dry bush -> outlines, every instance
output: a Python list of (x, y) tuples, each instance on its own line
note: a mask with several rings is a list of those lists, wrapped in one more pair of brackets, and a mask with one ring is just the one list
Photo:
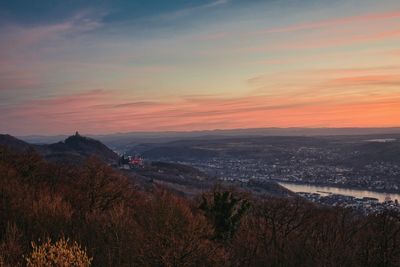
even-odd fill
[(87, 256), (86, 250), (81, 248), (76, 242), (71, 242), (62, 238), (53, 244), (50, 239), (40, 245), (36, 245), (33, 241), (32, 244), (32, 251), (30, 255), (26, 259), (26, 265), (29, 267), (44, 267), (49, 266), (68, 267), (72, 266), (81, 267), (87, 267), (91, 265), (92, 259)]
[(68, 222), (72, 217), (73, 212), (70, 204), (66, 201), (64, 199), (61, 195), (52, 193), (47, 191), (43, 191), (38, 194), (37, 198), (33, 201), (31, 211), (32, 215), (36, 218), (59, 218)]

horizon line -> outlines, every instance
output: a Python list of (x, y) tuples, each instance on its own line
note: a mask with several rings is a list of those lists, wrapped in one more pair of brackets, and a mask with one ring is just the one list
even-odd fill
[[(400, 130), (400, 126), (378, 127), (380, 126), (372, 127), (361, 127), (354, 126), (350, 127), (267, 127), (245, 128), (237, 128), (221, 129), (217, 128), (213, 129), (195, 130), (176, 130), (154, 131), (146, 131), (142, 130), (134, 131), (123, 132), (101, 133), (84, 133), (85, 136), (103, 136), (116, 135), (139, 134), (153, 134), (184, 133), (188, 134), (193, 133), (199, 133), (222, 132), (236, 131), (255, 130), (289, 130), (293, 129), (302, 130), (394, 130)], [(63, 133), (47, 135), (38, 133), (39, 134), (15, 135), (13, 136), (20, 137), (32, 137), (36, 136), (47, 137), (64, 136), (68, 136), (77, 132), (82, 132), (78, 130), (76, 130), (71, 133)], [(8, 134), (7, 132), (2, 134)]]

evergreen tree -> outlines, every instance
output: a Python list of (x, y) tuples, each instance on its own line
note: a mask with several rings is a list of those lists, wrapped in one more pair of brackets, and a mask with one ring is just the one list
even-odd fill
[(234, 235), (240, 224), (241, 219), (245, 213), (250, 207), (250, 203), (248, 201), (235, 196), (231, 192), (227, 191), (221, 192), (215, 191), (213, 195), (213, 199), (210, 203), (203, 195), (203, 200), (201, 206), (200, 204), (200, 209), (204, 211), (209, 219), (213, 222), (214, 228), (214, 239), (221, 241), (227, 241), (231, 239)]

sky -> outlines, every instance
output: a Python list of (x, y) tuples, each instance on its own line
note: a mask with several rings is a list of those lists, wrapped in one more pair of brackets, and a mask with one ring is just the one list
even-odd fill
[(394, 0), (176, 0), (68, 0), (43, 0), (39, 1), (3, 0), (0, 4), (0, 132), (16, 135), (44, 134), (48, 135), (74, 133), (100, 134), (141, 131), (173, 131), (274, 127), (400, 127), (400, 0)]

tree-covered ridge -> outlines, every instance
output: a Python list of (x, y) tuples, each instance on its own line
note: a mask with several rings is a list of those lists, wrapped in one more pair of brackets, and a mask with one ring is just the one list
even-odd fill
[(41, 254), (58, 247), (73, 258), (69, 251), (77, 251), (83, 261), (94, 266), (400, 266), (400, 249), (398, 242), (400, 235), (400, 215), (389, 211), (369, 216), (362, 216), (352, 211), (339, 208), (322, 208), (295, 198), (256, 198), (245, 192), (220, 188), (191, 199), (180, 197), (162, 188), (156, 186), (146, 191), (138, 189), (132, 181), (95, 158), (90, 158), (81, 166), (69, 167), (48, 163), (32, 150), (20, 154), (1, 147), (0, 152), (0, 264), (7, 266), (25, 266), (32, 257), (41, 258)]
[(68, 137), (65, 140), (50, 144), (30, 144), (10, 135), (4, 134), (0, 134), (0, 144), (12, 150), (23, 152), (29, 150), (33, 150), (42, 155), (45, 160), (55, 163), (68, 164), (81, 164), (89, 157), (94, 155), (105, 162), (112, 164), (118, 163), (118, 155), (104, 144), (97, 140), (83, 136), (76, 132), (75, 134)]

